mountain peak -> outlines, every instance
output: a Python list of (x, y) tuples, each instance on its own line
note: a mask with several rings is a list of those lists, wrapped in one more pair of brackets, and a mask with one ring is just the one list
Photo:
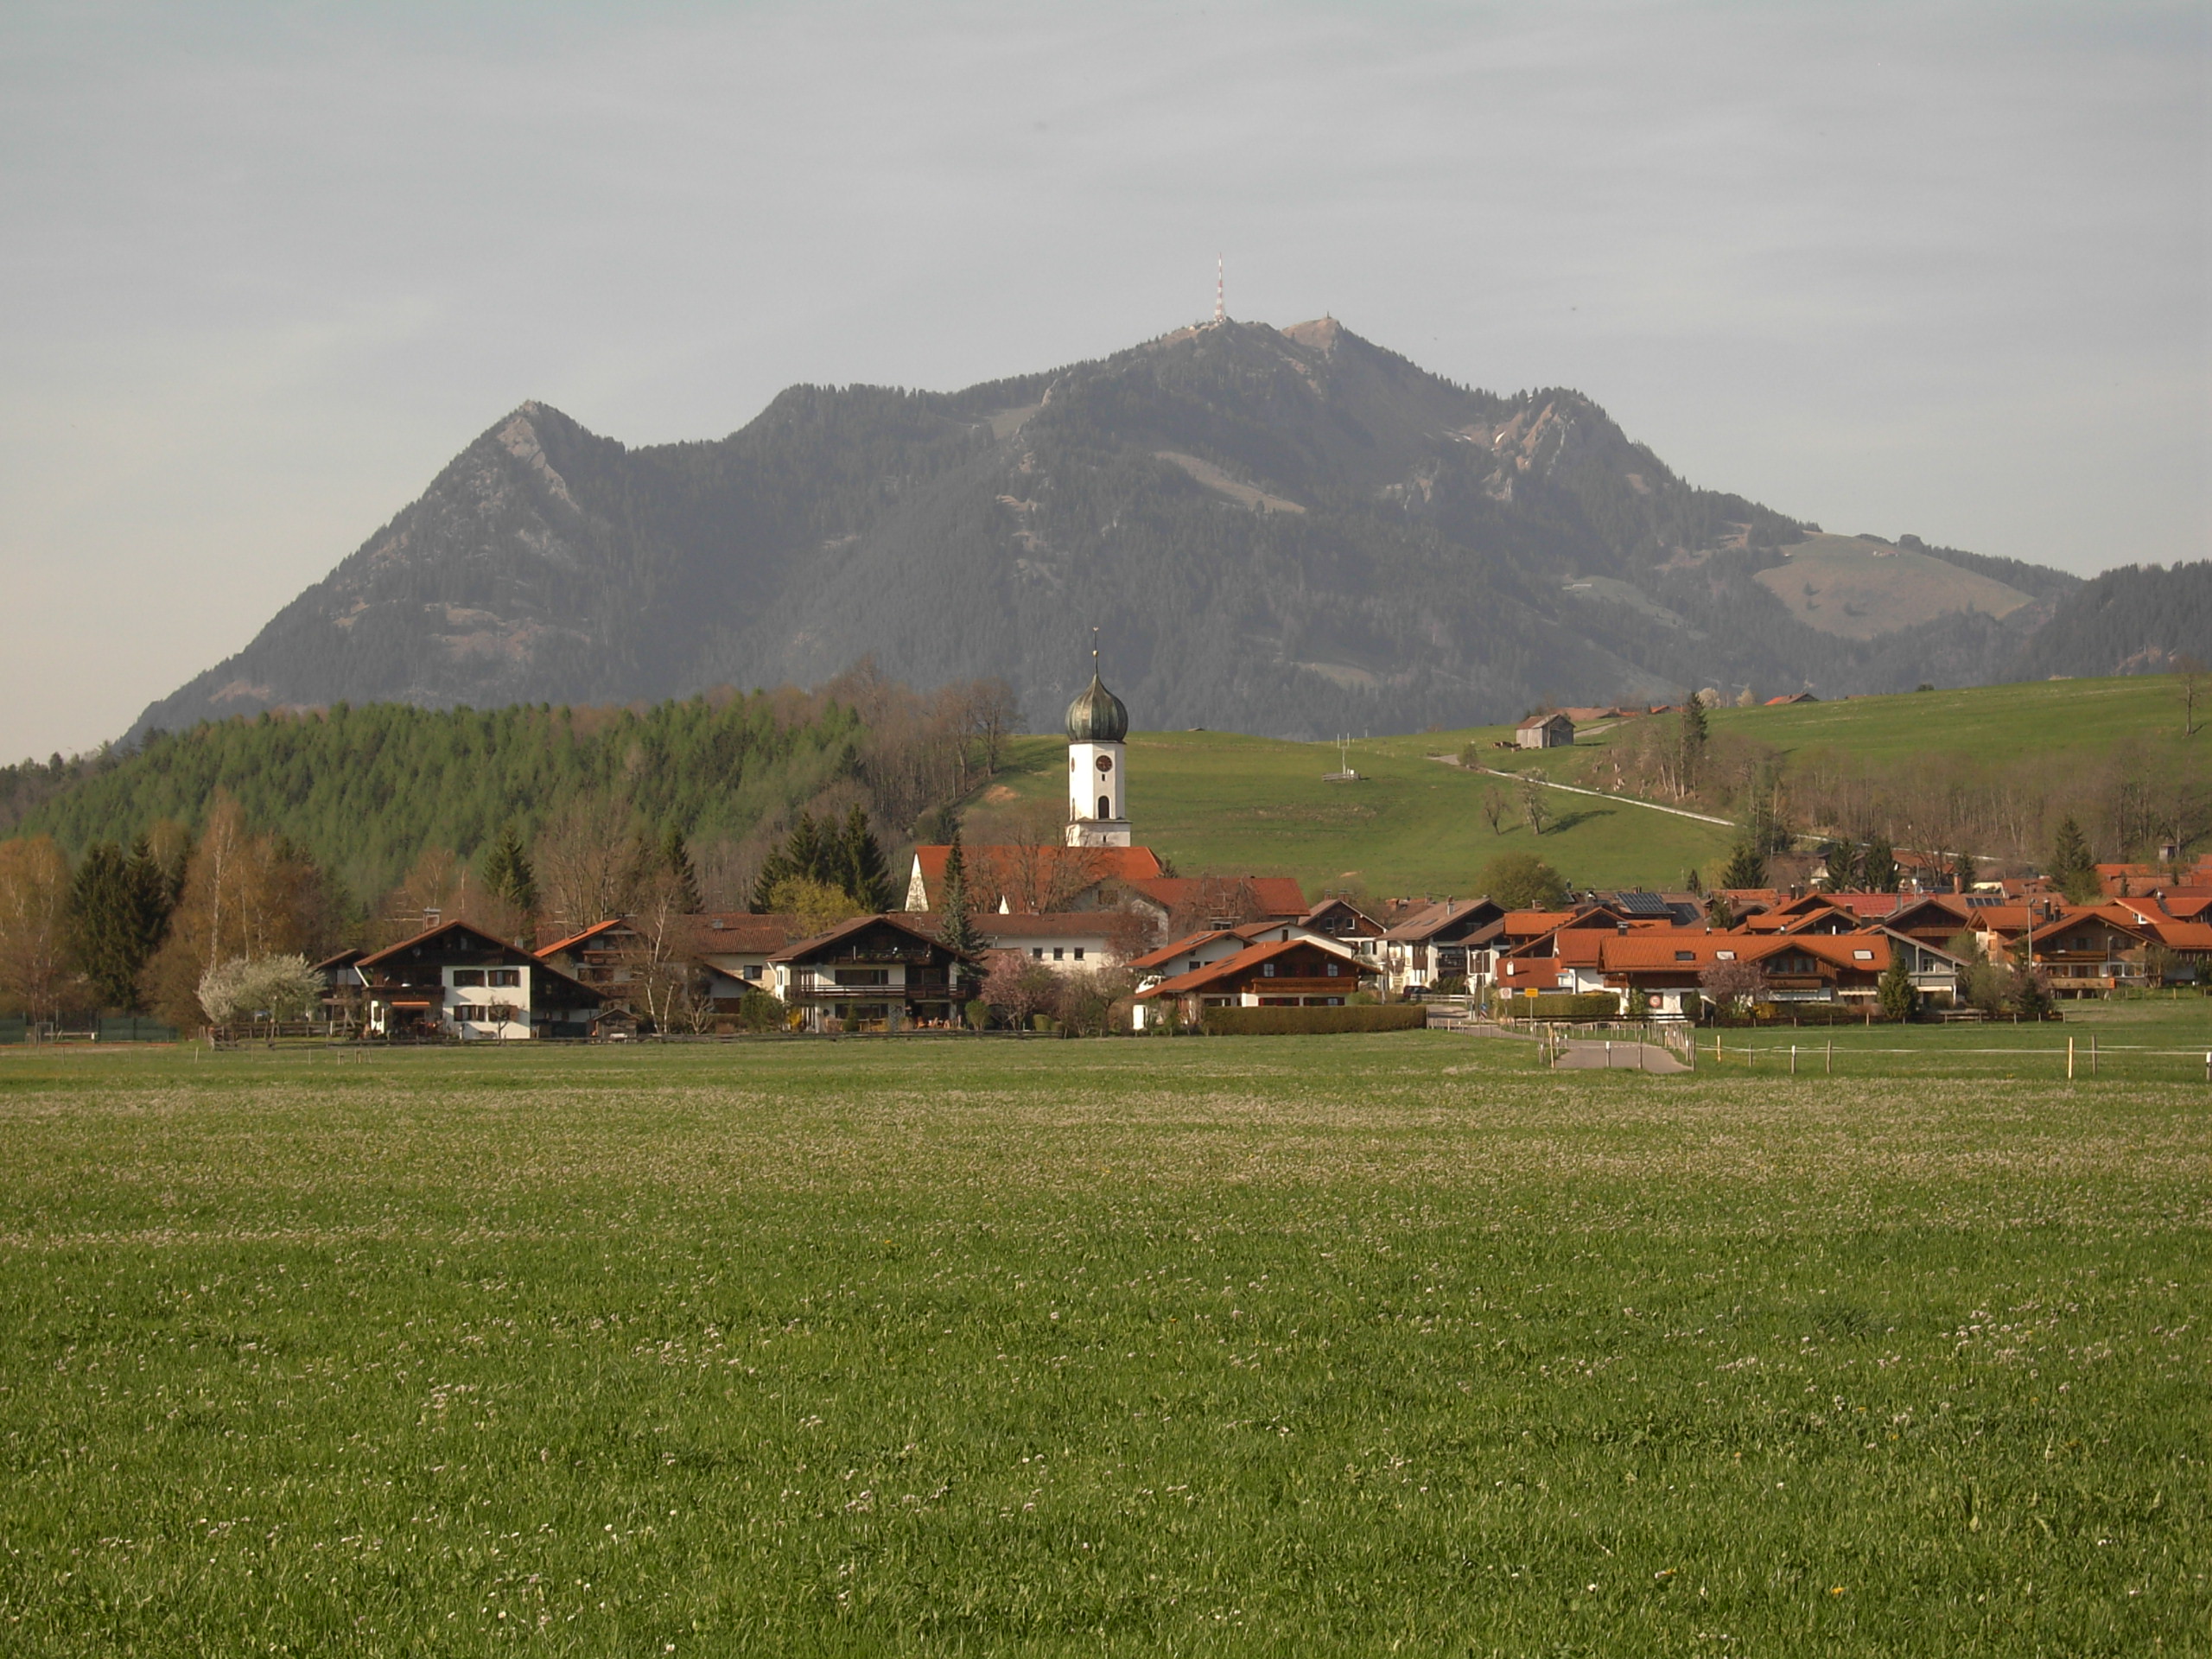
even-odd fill
[(1503, 395), (1449, 382), (1325, 315), (1284, 327), (1234, 320), (1186, 327), (1104, 358), (944, 394), (868, 386), (793, 385), (726, 439), (631, 449), (530, 398), (481, 434), (383, 530), (281, 612), (245, 651), (146, 710), (140, 730), (277, 705), (395, 699), (429, 705), (657, 699), (725, 683), (820, 683), (862, 657), (918, 685), (1001, 675), (1042, 721), (1079, 689), (1090, 627), (1105, 628), (1135, 722), (1293, 734), (1475, 723), (1547, 700), (1630, 700), (1728, 681), (1834, 691), (1989, 677), (2029, 622), (1979, 613), (1853, 639), (1807, 626), (1771, 588), (1802, 527), (1753, 501), (1686, 486), (1584, 396), (1559, 390)]

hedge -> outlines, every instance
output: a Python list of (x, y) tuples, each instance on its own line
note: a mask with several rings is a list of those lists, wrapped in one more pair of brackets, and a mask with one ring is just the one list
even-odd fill
[(1421, 1005), (1397, 1004), (1389, 1006), (1214, 1007), (1203, 1009), (1203, 1027), (1207, 1035), (1266, 1035), (1378, 1032), (1421, 1028), (1427, 1024), (1427, 1008)]
[(1501, 1011), (1510, 1017), (1554, 1020), (1618, 1020), (1622, 1014), (1619, 997), (1606, 992), (1577, 994), (1543, 994), (1532, 997), (1515, 997), (1500, 1004)]

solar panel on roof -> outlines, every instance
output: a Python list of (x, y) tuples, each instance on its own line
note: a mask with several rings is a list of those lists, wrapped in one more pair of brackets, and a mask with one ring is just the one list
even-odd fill
[(1671, 914), (1671, 908), (1658, 894), (1648, 892), (1636, 891), (1618, 893), (1615, 901), (1618, 907), (1631, 915), (1643, 916), (1663, 916)]
[(2001, 906), (2009, 901), (2000, 896), (1983, 895), (1970, 895), (1964, 898), (1967, 907), (1973, 908)]

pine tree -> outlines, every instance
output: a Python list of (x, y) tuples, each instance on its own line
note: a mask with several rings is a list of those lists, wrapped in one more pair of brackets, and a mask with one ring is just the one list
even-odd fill
[(1878, 832), (1867, 837), (1861, 849), (1859, 860), (1861, 885), (1866, 891), (1894, 893), (1899, 886), (1899, 874), (1891, 844), (1886, 835)]
[(963, 954), (974, 954), (981, 949), (969, 917), (963, 849), (960, 831), (956, 824), (951, 836), (941, 889), (942, 922), (939, 937), (948, 949)]
[(1951, 861), (1951, 871), (1956, 892), (1961, 894), (1972, 892), (1977, 877), (1977, 861), (1970, 851), (1961, 850), (1953, 855)]
[(665, 832), (659, 850), (659, 859), (674, 882), (678, 894), (679, 906), (683, 914), (696, 914), (704, 909), (695, 868), (684, 836), (672, 824)]
[(2060, 823), (2048, 870), (2050, 878), (2069, 900), (2075, 903), (2089, 903), (2101, 896), (2101, 884), (2094, 868), (2094, 856), (2075, 819), (2069, 816)]
[(1910, 1018), (1917, 1007), (1917, 996), (1907, 963), (1907, 948), (1900, 940), (1891, 941), (1891, 960), (1878, 982), (1877, 995), (1884, 1016), (1901, 1022)]
[(867, 812), (856, 803), (849, 810), (837, 847), (837, 882), (865, 912), (880, 912), (890, 906), (890, 882), (884, 855), (870, 828)]
[(537, 899), (534, 868), (517, 830), (510, 825), (487, 852), (482, 871), (483, 883), (493, 894), (509, 902), (526, 915), (537, 911)]
[(1711, 733), (1705, 707), (1694, 692), (1685, 699), (1681, 710), (1677, 736), (1677, 765), (1681, 793), (1686, 795), (1694, 792)]
[(105, 1007), (133, 1012), (141, 1007), (140, 974), (162, 938), (173, 904), (167, 879), (141, 837), (128, 857), (114, 842), (101, 842), (91, 848), (73, 879), (70, 899), (70, 933), (78, 961)]
[(757, 875), (750, 909), (755, 913), (767, 913), (772, 909), (775, 889), (793, 878), (820, 884), (825, 881), (823, 839), (819, 827), (810, 813), (802, 811), (780, 845), (768, 854)]
[(1767, 869), (1764, 854), (1756, 841), (1748, 836), (1736, 844), (1722, 873), (1719, 884), (1724, 889), (1753, 889), (1764, 887), (1767, 883)]

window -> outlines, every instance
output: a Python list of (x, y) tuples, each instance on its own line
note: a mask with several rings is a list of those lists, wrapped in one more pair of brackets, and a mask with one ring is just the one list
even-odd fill
[(887, 987), (889, 983), (887, 969), (838, 969), (835, 970), (835, 983), (841, 987)]
[(1694, 962), (1694, 952), (1690, 950), (1675, 950), (1674, 954), (1674, 959), (1677, 962)]
[(1272, 977), (1276, 976), (1277, 965), (1273, 960), (1262, 964), (1262, 976)]
[(756, 963), (748, 963), (742, 966), (741, 976), (745, 980), (756, 982), (761, 977), (762, 965)]
[(1335, 977), (1340, 975), (1340, 966), (1338, 963), (1332, 961), (1326, 964), (1325, 970), (1326, 976)]
[(1732, 961), (1736, 960), (1736, 953), (1732, 950), (1721, 950), (1715, 952), (1717, 961)]
[(1194, 957), (1188, 960), (1186, 971), (1196, 972), (1203, 966), (1201, 959)]
[(1040, 962), (1044, 960), (1044, 947), (1033, 947), (1033, 958)]
[(1080, 962), (1085, 959), (1085, 948), (1078, 946), (1073, 948), (1073, 960)]
[(452, 982), (456, 987), (480, 987), (486, 983), (485, 971), (480, 969), (459, 969), (453, 971)]
[(1107, 819), (1111, 817), (1109, 798), (1102, 794), (1098, 798), (1096, 817), (1101, 819)]
[(1872, 950), (1868, 949), (1854, 949), (1853, 952), (1853, 959), (1857, 961), (1872, 961), (1874, 954)]
[(521, 983), (521, 970), (518, 969), (499, 969), (487, 971), (485, 982), (490, 987), (518, 987)]
[(1052, 949), (1052, 961), (1061, 961), (1065, 959), (1065, 948), (1056, 946)]

